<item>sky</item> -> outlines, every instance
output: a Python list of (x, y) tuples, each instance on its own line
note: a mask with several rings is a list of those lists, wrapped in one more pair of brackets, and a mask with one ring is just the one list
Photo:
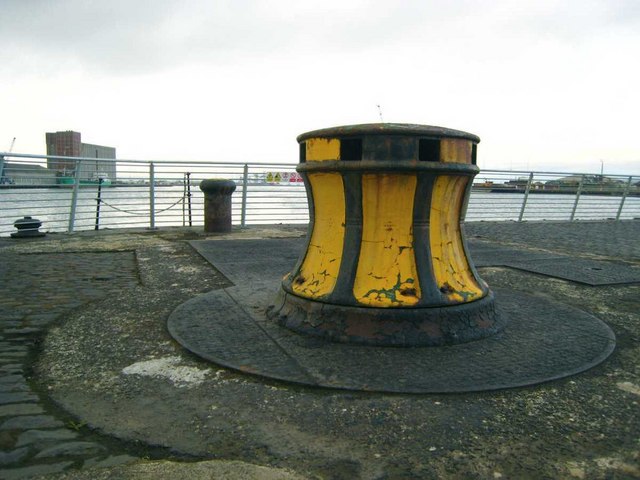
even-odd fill
[(640, 174), (640, 5), (639, 0), (297, 0), (0, 0), (0, 61), (0, 151), (8, 150), (15, 136), (14, 153), (46, 154), (45, 131), (81, 131), (83, 142), (117, 147), (117, 158), (134, 159), (297, 163), (296, 136), (310, 130), (350, 124), (385, 122), (433, 125), (463, 130), (479, 136), (478, 163), (481, 169), (524, 170), (597, 173)]

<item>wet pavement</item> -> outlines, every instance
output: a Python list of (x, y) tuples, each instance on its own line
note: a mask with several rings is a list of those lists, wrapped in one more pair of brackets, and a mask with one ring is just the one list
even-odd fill
[[(480, 267), (481, 276), (492, 286), (515, 289), (578, 308), (605, 321), (614, 331), (619, 344), (610, 359), (584, 374), (537, 386), (496, 392), (447, 395), (384, 394), (303, 387), (230, 371), (188, 354), (166, 331), (167, 317), (183, 303), (203, 293), (230, 286), (229, 281), (189, 245), (188, 240), (300, 237), (305, 230), (292, 227), (256, 228), (208, 238), (196, 229), (58, 234), (39, 239), (0, 239), (0, 478), (205, 478), (216, 474), (224, 478), (640, 478), (638, 447), (640, 440), (640, 339), (638, 333), (640, 286), (636, 283), (590, 285), (514, 267), (487, 265)], [(525, 256), (570, 256), (577, 264), (608, 261), (633, 274), (640, 269), (640, 221), (556, 223), (475, 223), (467, 225), (467, 236), (488, 249), (518, 249)]]

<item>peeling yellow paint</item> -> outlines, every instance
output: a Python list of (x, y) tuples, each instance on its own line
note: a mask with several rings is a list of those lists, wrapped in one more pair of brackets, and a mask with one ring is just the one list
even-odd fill
[(482, 296), (483, 292), (471, 271), (463, 247), (460, 226), (460, 213), (468, 177), (442, 175), (437, 178), (434, 185), (430, 210), (430, 246), (436, 283), (441, 292), (451, 301), (462, 303), (476, 300)]
[(415, 305), (421, 297), (413, 246), (412, 215), (414, 198), (417, 180), (415, 175), (394, 174), (365, 174), (362, 178), (362, 201), (363, 217), (362, 238), (358, 265), (353, 289), (353, 293), (359, 304), (379, 307), (400, 307)]
[(472, 141), (461, 139), (442, 139), (440, 142), (440, 161), (444, 163), (456, 163), (471, 164), (472, 152)]
[(305, 140), (306, 150), (306, 161), (321, 161), (340, 160), (340, 139), (313, 138)]
[(304, 260), (297, 276), (293, 279), (291, 287), (296, 294), (303, 297), (316, 299), (330, 294), (335, 287), (342, 258), (345, 226), (345, 200), (342, 176), (338, 173), (315, 173), (308, 176), (313, 197), (315, 218), (309, 246)]

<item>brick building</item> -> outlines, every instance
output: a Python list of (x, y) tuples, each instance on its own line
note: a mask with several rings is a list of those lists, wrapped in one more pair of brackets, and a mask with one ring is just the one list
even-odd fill
[[(68, 131), (46, 132), (46, 145), (47, 155), (70, 157), (85, 157), (80, 163), (80, 180), (91, 180), (99, 176), (106, 177), (112, 181), (116, 180), (116, 161), (101, 161), (97, 159), (116, 159), (116, 149), (112, 147), (81, 143), (81, 132)], [(59, 176), (75, 176), (76, 160), (69, 159), (47, 158), (47, 169), (54, 171)]]

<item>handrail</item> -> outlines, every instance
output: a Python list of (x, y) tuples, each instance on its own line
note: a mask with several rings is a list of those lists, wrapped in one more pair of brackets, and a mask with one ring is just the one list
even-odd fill
[[(72, 231), (102, 228), (146, 227), (155, 228), (192, 224), (203, 225), (203, 194), (197, 187), (204, 178), (229, 178), (236, 182), (237, 188), (233, 196), (233, 223), (242, 227), (253, 224), (278, 223), (307, 223), (309, 218), (305, 190), (294, 163), (227, 162), (111, 159), (0, 153), (0, 237), (15, 231), (12, 223), (25, 215), (41, 219), (45, 231)], [(610, 219), (617, 220), (640, 218), (640, 175), (621, 175), (590, 173), (482, 170), (474, 179), (464, 221), (503, 220), (517, 221)], [(97, 181), (91, 177), (100, 176), (101, 195), (97, 195)], [(59, 171), (61, 165), (69, 170)]]

